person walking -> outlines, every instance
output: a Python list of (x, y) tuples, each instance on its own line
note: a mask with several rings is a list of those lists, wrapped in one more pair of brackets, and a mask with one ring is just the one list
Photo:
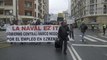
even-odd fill
[[(61, 43), (61, 51), (63, 47), (64, 46), (64, 48), (63, 52), (66, 56), (67, 52), (66, 54), (67, 46), (67, 42), (69, 38), (68, 39), (69, 32), (69, 28), (66, 23), (67, 22), (62, 22), (60, 27), (59, 28), (58, 33), (58, 37)], [(62, 44), (64, 43), (64, 45)]]
[(73, 26), (74, 25), (70, 24), (70, 39), (72, 36), (72, 39), (74, 39), (74, 35)]
[(84, 42), (84, 37), (85, 33), (88, 28), (86, 24), (84, 23), (83, 22), (80, 26), (80, 28), (82, 35), (82, 42)]
[(106, 25), (104, 23), (103, 25), (103, 35), (105, 35), (106, 29)]
[(94, 27), (96, 26), (92, 25), (91, 27), (93, 32), (94, 32)]

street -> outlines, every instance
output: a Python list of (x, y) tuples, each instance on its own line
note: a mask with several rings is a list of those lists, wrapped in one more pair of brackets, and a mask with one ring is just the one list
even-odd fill
[[(70, 39), (69, 43), (68, 41), (68, 46), (67, 55), (64, 55), (60, 50), (56, 50), (54, 46), (54, 43), (46, 44), (48, 43), (43, 43), (39, 44), (31, 43), (19, 44), (21, 43), (11, 44), (11, 45), (7, 43), (6, 47), (3, 47), (2, 46), (2, 45), (0, 47), (1, 47), (0, 50), (0, 60), (107, 60), (107, 40), (106, 36), (102, 36), (102, 35), (96, 32), (88, 31), (87, 32), (84, 38), (85, 38), (85, 42), (82, 42), (81, 39), (81, 34), (79, 30), (77, 29), (74, 30), (75, 35), (75, 39), (73, 40), (74, 39)], [(6, 40), (5, 31), (3, 34), (3, 31), (0, 35), (1, 43), (2, 44), (5, 44), (2, 42), (6, 41), (5, 38)], [(4, 34), (5, 37), (3, 37)]]
[(0, 0), (0, 60), (107, 60), (107, 0)]
[(75, 40), (70, 43), (70, 45), (72, 49), (71, 49), (74, 53), (76, 58), (78, 59), (76, 60), (107, 60), (107, 40), (105, 35), (105, 37), (98, 33), (99, 32), (95, 32), (87, 31), (87, 32), (84, 38), (85, 38), (85, 42), (82, 42), (81, 39), (81, 34), (77, 28), (75, 31)]

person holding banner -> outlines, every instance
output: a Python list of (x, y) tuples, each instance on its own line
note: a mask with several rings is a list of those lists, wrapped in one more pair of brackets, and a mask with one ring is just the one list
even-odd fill
[[(67, 46), (67, 42), (69, 39), (68, 38), (69, 32), (69, 28), (66, 23), (67, 22), (62, 22), (60, 27), (59, 28), (58, 33), (58, 37), (61, 43), (61, 51), (63, 47), (64, 46), (63, 54), (64, 53), (66, 56), (67, 52), (66, 54)], [(63, 46), (63, 41), (64, 43), (64, 44)]]

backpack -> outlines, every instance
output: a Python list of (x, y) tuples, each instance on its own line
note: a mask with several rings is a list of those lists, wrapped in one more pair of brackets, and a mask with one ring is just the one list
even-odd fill
[(83, 30), (87, 30), (89, 28), (85, 25), (81, 25), (81, 29)]
[(81, 27), (81, 32), (85, 32), (88, 28), (87, 25), (81, 25), (80, 29)]

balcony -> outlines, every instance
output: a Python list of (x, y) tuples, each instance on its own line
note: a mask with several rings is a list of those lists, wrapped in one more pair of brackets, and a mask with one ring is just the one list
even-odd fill
[(4, 9), (8, 9), (9, 10), (13, 9), (13, 6), (4, 6)]
[(0, 5), (0, 9), (13, 9), (13, 5)]

